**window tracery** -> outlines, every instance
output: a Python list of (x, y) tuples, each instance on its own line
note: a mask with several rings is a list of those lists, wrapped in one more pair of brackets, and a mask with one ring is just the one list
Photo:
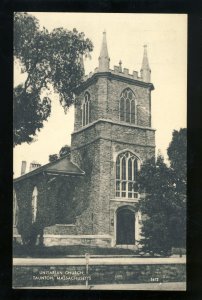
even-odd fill
[(131, 198), (138, 198), (137, 183), (137, 175), (139, 167), (139, 160), (134, 154), (129, 151), (127, 151), (118, 155), (118, 156), (116, 160), (116, 197)]
[(90, 123), (90, 94), (87, 92), (86, 91), (84, 98), (84, 100), (82, 106), (82, 126), (84, 126)]
[(127, 88), (121, 93), (120, 102), (120, 121), (123, 121), (129, 123), (135, 124), (136, 122), (136, 102), (135, 97), (131, 89)]

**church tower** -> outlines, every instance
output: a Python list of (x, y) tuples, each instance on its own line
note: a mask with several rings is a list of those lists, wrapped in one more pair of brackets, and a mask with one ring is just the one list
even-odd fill
[(144, 49), (142, 66), (139, 77), (137, 70), (130, 74), (128, 69), (122, 67), (122, 61), (111, 70), (107, 44), (106, 32), (103, 32), (103, 37), (99, 59), (99, 65), (94, 72), (85, 77), (84, 81), (76, 90), (75, 117), (74, 131), (72, 135), (72, 161), (78, 165), (85, 172), (85, 176), (81, 178), (75, 192), (74, 200), (80, 208), (75, 221), (77, 234), (90, 237), (90, 244), (110, 246), (128, 245), (132, 247), (137, 247), (141, 231), (141, 214), (138, 210), (138, 201), (141, 201), (141, 195), (138, 194), (136, 182), (137, 178), (137, 173), (143, 161), (155, 156), (155, 131), (151, 126), (151, 92), (154, 88), (150, 80), (151, 71), (149, 65), (146, 45)]

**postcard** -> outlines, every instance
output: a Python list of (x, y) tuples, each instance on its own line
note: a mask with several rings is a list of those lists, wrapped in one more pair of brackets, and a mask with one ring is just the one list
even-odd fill
[(14, 122), (13, 241), (13, 289), (31, 289), (122, 290), (168, 290), (173, 291), (186, 290), (186, 203), (187, 75), (187, 14), (94, 13), (34, 12), (14, 12), (14, 90), (13, 94)]

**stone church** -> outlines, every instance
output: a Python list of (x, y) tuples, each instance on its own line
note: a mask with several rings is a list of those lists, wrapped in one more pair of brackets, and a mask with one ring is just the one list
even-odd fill
[(18, 238), (26, 225), (28, 235), (34, 223), (42, 223), (45, 245), (73, 245), (78, 244), (111, 247), (125, 246), (136, 248), (141, 237), (141, 213), (138, 209), (138, 203), (144, 195), (138, 193), (136, 182), (139, 170), (143, 161), (155, 156), (155, 131), (151, 126), (151, 91), (155, 88), (150, 81), (151, 72), (147, 55), (147, 47), (145, 46), (140, 74), (135, 70), (131, 75), (128, 69), (122, 67), (122, 62), (110, 70), (110, 60), (107, 46), (106, 33), (104, 31), (98, 67), (95, 71), (84, 78), (84, 82), (75, 89), (76, 100), (75, 105), (75, 117), (74, 130), (72, 134), (71, 151), (71, 158), (66, 156), (46, 165), (38, 167), (14, 180), (14, 238)]

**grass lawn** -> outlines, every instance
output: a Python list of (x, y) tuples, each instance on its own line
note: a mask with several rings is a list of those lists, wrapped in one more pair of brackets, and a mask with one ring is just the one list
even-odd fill
[[(87, 252), (91, 255), (108, 255), (119, 256), (128, 255), (136, 257), (142, 256), (151, 257), (159, 257), (159, 255), (154, 256), (140, 252), (139, 254), (137, 250), (118, 248), (107, 248), (95, 246), (74, 245), (62, 246), (36, 246), (29, 248), (15, 242), (13, 244), (13, 257), (16, 258), (61, 258), (71, 256), (84, 256)], [(175, 254), (179, 255), (179, 249), (172, 248), (175, 250), (170, 254)], [(183, 249), (182, 254), (186, 253), (185, 249)]]
[(39, 258), (60, 258), (65, 257), (70, 255), (73, 256), (85, 255), (85, 253), (89, 253), (91, 255), (138, 255), (136, 254), (138, 253), (133, 250), (129, 249), (111, 248), (104, 248), (93, 246), (76, 245), (68, 246), (53, 246), (45, 247), (47, 246), (42, 247), (36, 246), (33, 248), (26, 248), (21, 245), (14, 245), (13, 248), (13, 257), (24, 258), (28, 257)]

